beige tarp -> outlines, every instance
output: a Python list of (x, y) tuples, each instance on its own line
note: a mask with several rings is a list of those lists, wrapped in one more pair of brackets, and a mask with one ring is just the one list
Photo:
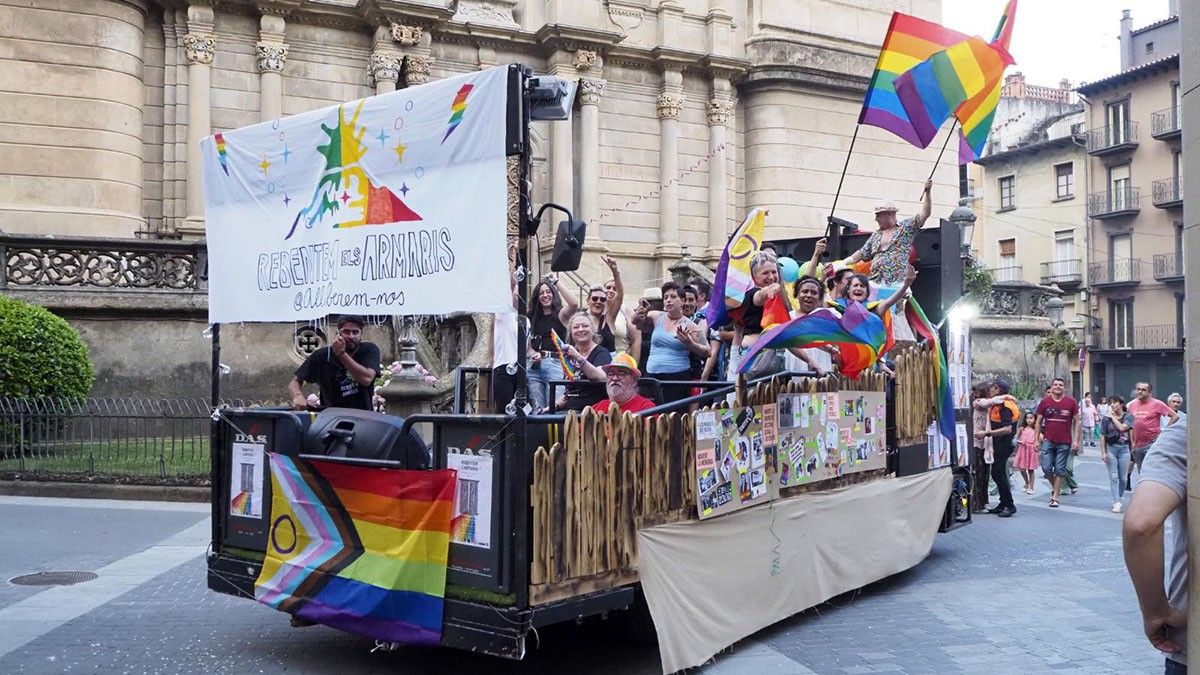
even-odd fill
[(689, 521), (639, 530), (640, 578), (657, 631), (664, 674), (700, 665), (722, 649), (774, 623), (834, 597), (912, 567), (928, 556), (953, 483), (949, 468), (905, 478), (888, 478), (840, 489), (801, 495), (705, 521)]

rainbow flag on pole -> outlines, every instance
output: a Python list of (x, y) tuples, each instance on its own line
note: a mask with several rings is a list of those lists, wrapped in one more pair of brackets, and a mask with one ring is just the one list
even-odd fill
[(896, 12), (893, 16), (863, 103), (859, 123), (879, 127), (891, 132), (911, 143), (922, 147), (919, 136), (897, 94), (894, 82), (899, 76), (938, 52), (967, 39), (966, 35), (909, 15)]
[(562, 341), (554, 330), (550, 330), (551, 339), (561, 366), (563, 370), (565, 379), (573, 381), (579, 378), (579, 370), (574, 367), (571, 362), (566, 356), (566, 350)]
[(263, 566), (255, 585), (255, 598), (271, 607), (317, 623), (383, 641), (431, 645), (440, 644), (451, 523), (454, 507), (456, 471), (407, 471), (302, 459), (268, 452), (273, 491), (268, 542)]
[(820, 308), (765, 331), (743, 357), (740, 368), (742, 373), (752, 367), (755, 356), (764, 349), (803, 348), (833, 345), (839, 349), (841, 360), (840, 373), (852, 379), (876, 362), (887, 337), (882, 320), (859, 303), (855, 302), (846, 307), (844, 313), (840, 314), (829, 308)]

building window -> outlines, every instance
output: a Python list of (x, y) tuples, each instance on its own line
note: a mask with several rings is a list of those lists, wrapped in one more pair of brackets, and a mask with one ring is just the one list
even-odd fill
[(1133, 300), (1122, 300), (1120, 301), (1110, 301), (1110, 336), (1112, 349), (1129, 349), (1133, 347)]
[(1056, 194), (1058, 199), (1073, 197), (1074, 191), (1073, 163), (1069, 162), (1055, 166), (1055, 171), (1057, 190)]
[(1145, 44), (1145, 54), (1149, 54), (1153, 53), (1154, 49), (1154, 42), (1150, 41)]
[(1123, 144), (1130, 139), (1129, 126), (1129, 99), (1106, 105), (1106, 146)]
[(1132, 207), (1132, 196), (1130, 166), (1126, 165), (1109, 167), (1109, 195), (1108, 193), (1110, 211), (1120, 211)]
[(968, 189), (967, 196), (973, 198), (977, 196), (976, 191), (976, 178), (968, 178)]
[(1015, 176), (1006, 176), (999, 179), (1000, 205), (1000, 209), (1003, 210), (1015, 208), (1014, 201), (1014, 188)]
[(1110, 270), (1109, 279), (1114, 282), (1129, 281), (1133, 280), (1132, 234), (1127, 233), (1110, 236)]
[(1048, 282), (1053, 283), (1077, 280), (1080, 274), (1079, 263), (1075, 253), (1074, 233), (1071, 229), (1054, 233), (1054, 257), (1050, 265)]
[(1016, 244), (1014, 238), (999, 240), (998, 244), (999, 248), (999, 266), (995, 271), (994, 277), (996, 281), (1006, 282), (1019, 280), (1020, 274), (1020, 270), (1016, 260)]

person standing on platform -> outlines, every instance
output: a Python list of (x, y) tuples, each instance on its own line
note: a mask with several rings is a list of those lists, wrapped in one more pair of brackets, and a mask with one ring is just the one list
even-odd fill
[(1040, 441), (1040, 458), (1044, 474), (1051, 482), (1052, 492), (1048, 506), (1058, 508), (1063, 482), (1067, 474), (1068, 457), (1080, 450), (1079, 441), (1080, 424), (1078, 404), (1073, 398), (1065, 394), (1065, 382), (1062, 378), (1056, 377), (1049, 388), (1049, 393), (1039, 404), (1036, 410), (1038, 434)]
[(381, 355), (379, 347), (373, 343), (361, 340), (365, 320), (360, 317), (343, 314), (337, 321), (338, 334), (330, 345), (313, 352), (296, 371), (288, 386), (294, 410), (307, 410), (308, 404), (302, 388), (307, 382), (315, 382), (319, 387), (321, 405), (325, 407), (339, 407), (372, 410), (375, 379), (379, 376), (381, 367)]
[(883, 286), (896, 287), (903, 283), (907, 274), (912, 247), (917, 232), (931, 215), (932, 205), (931, 198), (932, 180), (927, 180), (922, 198), (921, 211), (913, 217), (897, 222), (897, 208), (894, 203), (889, 202), (878, 205), (873, 212), (879, 229), (871, 235), (860, 249), (844, 261), (847, 267), (862, 261), (871, 262), (870, 279)]

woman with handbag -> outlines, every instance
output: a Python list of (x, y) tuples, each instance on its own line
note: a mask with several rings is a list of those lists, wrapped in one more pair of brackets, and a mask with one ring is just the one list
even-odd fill
[(1109, 414), (1100, 420), (1100, 443), (1101, 457), (1108, 469), (1111, 495), (1113, 499), (1112, 512), (1120, 513), (1122, 506), (1122, 500), (1126, 487), (1126, 476), (1129, 470), (1130, 458), (1130, 435), (1134, 420), (1133, 415), (1126, 410), (1124, 399), (1119, 396), (1113, 396), (1109, 398)]

